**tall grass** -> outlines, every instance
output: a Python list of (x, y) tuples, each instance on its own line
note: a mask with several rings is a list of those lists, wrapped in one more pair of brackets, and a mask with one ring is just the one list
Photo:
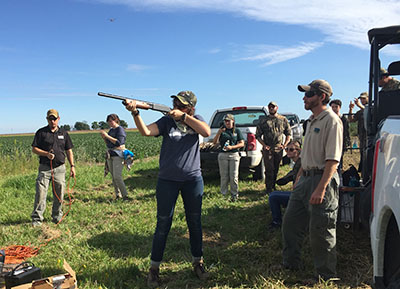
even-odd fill
[[(56, 238), (40, 249), (39, 255), (31, 259), (41, 269), (45, 277), (62, 272), (59, 261), (65, 258), (77, 273), (78, 285), (81, 289), (146, 288), (146, 278), (156, 217), (155, 186), (158, 170), (158, 158), (137, 161), (130, 172), (124, 171), (124, 176), (129, 193), (134, 199), (130, 202), (114, 201), (110, 177), (103, 178), (103, 168), (101, 164), (77, 163), (77, 183), (73, 191), (73, 203), (70, 213), (59, 226), (52, 224), (50, 215), (52, 198), (49, 192), (48, 207), (45, 214), (46, 222), (40, 227), (30, 227), (30, 218), (34, 197), (35, 171), (0, 178), (0, 247), (16, 244), (31, 244), (38, 247), (51, 237)], [(368, 236), (363, 232), (353, 233), (338, 226), (338, 274), (341, 279), (337, 285), (324, 282), (314, 286), (307, 286), (303, 281), (312, 276), (311, 250), (308, 241), (304, 240), (304, 252), (305, 270), (300, 272), (278, 271), (272, 266), (281, 262), (281, 236), (279, 232), (266, 230), (271, 218), (267, 199), (263, 194), (264, 184), (245, 178), (240, 180), (240, 200), (233, 203), (219, 194), (219, 179), (208, 175), (205, 179), (205, 192), (203, 205), (204, 255), (211, 278), (204, 282), (198, 281), (191, 271), (189, 241), (182, 200), (178, 199), (173, 222), (161, 268), (162, 288), (368, 288), (371, 277), (371, 260)], [(280, 173), (287, 171), (287, 166)]]

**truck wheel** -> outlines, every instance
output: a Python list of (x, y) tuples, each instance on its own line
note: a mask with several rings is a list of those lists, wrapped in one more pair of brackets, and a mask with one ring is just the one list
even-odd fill
[(360, 216), (362, 227), (368, 230), (369, 230), (370, 223), (371, 207), (371, 196), (372, 198), (371, 191), (371, 184), (369, 184), (365, 189), (365, 190), (360, 193), (360, 205), (359, 203), (360, 211)]
[(263, 159), (261, 159), (260, 164), (256, 167), (254, 172), (253, 175), (253, 180), (255, 181), (260, 180), (264, 181), (265, 179), (265, 168)]
[(400, 288), (396, 286), (400, 284), (400, 236), (399, 232), (398, 225), (393, 214), (389, 222), (386, 234), (385, 242), (384, 263), (384, 284), (386, 284), (388, 288)]

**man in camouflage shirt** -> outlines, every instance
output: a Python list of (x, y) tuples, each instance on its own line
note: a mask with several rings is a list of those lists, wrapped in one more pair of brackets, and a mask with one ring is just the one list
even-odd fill
[(268, 194), (274, 190), (276, 179), (283, 153), (283, 149), (285, 149), (291, 138), (291, 129), (288, 121), (284, 116), (277, 114), (278, 108), (276, 102), (270, 102), (268, 105), (269, 115), (258, 124), (256, 132), (256, 137), (263, 147), (263, 155), (265, 167), (265, 175), (266, 193)]
[(380, 91), (387, 91), (400, 90), (400, 81), (390, 76), (389, 75), (386, 69), (382, 68), (380, 69), (381, 75), (381, 77), (379, 81), (379, 86), (382, 87)]

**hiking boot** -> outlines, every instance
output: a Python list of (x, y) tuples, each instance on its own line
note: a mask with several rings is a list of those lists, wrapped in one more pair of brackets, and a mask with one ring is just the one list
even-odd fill
[(133, 199), (132, 198), (128, 196), (124, 196), (123, 199), (123, 201), (132, 201)]
[(150, 288), (154, 288), (158, 287), (160, 282), (159, 273), (159, 268), (155, 268), (151, 267), (149, 270), (147, 281), (147, 286)]
[(33, 221), (32, 223), (32, 227), (38, 227), (42, 225), (42, 222), (38, 221)]
[(198, 261), (193, 263), (193, 270), (195, 274), (200, 280), (204, 280), (208, 279), (209, 275), (209, 273), (205, 271), (205, 269), (203, 261)]
[(268, 230), (271, 231), (276, 231), (281, 229), (281, 224), (278, 223), (273, 221), (273, 222), (270, 223), (268, 227)]

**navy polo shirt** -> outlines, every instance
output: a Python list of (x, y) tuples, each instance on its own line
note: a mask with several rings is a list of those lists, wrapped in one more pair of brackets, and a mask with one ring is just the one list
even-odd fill
[[(66, 131), (59, 128), (54, 132), (51, 131), (49, 126), (45, 126), (36, 132), (33, 140), (32, 147), (36, 147), (45, 151), (49, 152), (51, 151), (55, 156), (52, 162), (53, 168), (57, 167), (65, 163), (65, 151), (74, 148), (70, 137)], [(40, 164), (45, 164), (50, 166), (50, 159), (45, 156), (39, 156), (39, 160)]]

